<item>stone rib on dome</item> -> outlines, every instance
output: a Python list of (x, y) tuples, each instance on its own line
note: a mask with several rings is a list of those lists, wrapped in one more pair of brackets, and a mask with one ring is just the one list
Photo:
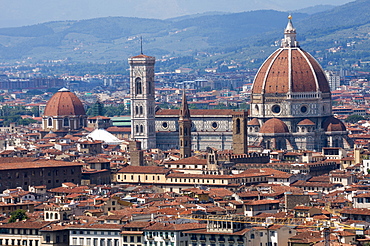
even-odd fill
[(331, 116), (325, 120), (323, 124), (323, 127), (326, 132), (342, 131), (346, 131), (346, 128), (342, 121), (341, 121), (333, 116)]
[(262, 125), (262, 126), (259, 132), (260, 133), (289, 133), (289, 130), (287, 126), (284, 122), (279, 119), (275, 118), (273, 118), (268, 120)]
[(77, 96), (73, 93), (67, 90), (59, 90), (58, 92), (54, 94), (45, 107), (44, 116), (65, 116), (82, 115), (86, 115), (85, 110), (82, 103)]

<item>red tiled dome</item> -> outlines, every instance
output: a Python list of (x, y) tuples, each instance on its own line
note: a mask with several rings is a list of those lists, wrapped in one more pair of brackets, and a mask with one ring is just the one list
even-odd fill
[(301, 121), (296, 125), (315, 125), (315, 123), (308, 119), (305, 119)]
[(326, 77), (321, 67), (315, 59), (308, 53), (300, 48), (298, 43), (296, 40), (296, 29), (294, 28), (290, 17), (284, 33), (284, 39), (282, 40), (281, 47), (272, 54), (263, 64), (260, 68), (254, 80), (252, 91), (253, 94), (274, 94), (279, 93), (284, 94), (289, 92), (293, 93), (310, 92), (317, 92), (330, 93), (330, 88)]
[(344, 124), (338, 119), (332, 116), (324, 120), (323, 127), (326, 132), (341, 131), (346, 131), (346, 128)]
[(324, 72), (316, 60), (308, 53), (298, 47), (293, 48), (281, 48), (276, 51), (264, 62), (256, 76), (253, 84), (252, 93), (257, 94), (282, 93), (295, 92), (313, 92), (320, 91), (324, 93), (330, 92), (330, 88)]
[(63, 88), (58, 91), (58, 92), (54, 94), (47, 104), (44, 112), (44, 116), (63, 116), (80, 115), (84, 115), (86, 114), (83, 105), (79, 99), (75, 94), (71, 92), (67, 89)]
[(284, 122), (279, 119), (275, 118), (273, 118), (268, 120), (262, 125), (262, 126), (259, 132), (260, 133), (289, 133), (289, 130), (287, 126)]

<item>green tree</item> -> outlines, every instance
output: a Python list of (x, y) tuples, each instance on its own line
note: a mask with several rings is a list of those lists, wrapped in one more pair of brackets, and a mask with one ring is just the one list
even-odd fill
[(29, 218), (28, 217), (26, 214), (26, 211), (21, 209), (17, 209), (19, 210), (16, 210), (11, 213), (11, 218), (10, 216), (9, 223), (10, 223), (18, 221), (21, 221)]
[(28, 125), (32, 123), (36, 123), (37, 121), (31, 118), (26, 118), (24, 119), (20, 119), (18, 123), (20, 125), (24, 125), (24, 126)]
[(364, 120), (364, 117), (356, 114), (354, 114), (349, 116), (344, 120), (347, 122), (352, 123), (356, 123), (361, 120)]
[(31, 110), (32, 113), (34, 117), (39, 117), (40, 116), (39, 111), (39, 107), (35, 106), (36, 107), (32, 107)]
[(92, 113), (88, 115), (90, 116), (103, 116), (104, 114), (104, 107), (103, 103), (101, 103), (98, 99), (95, 104), (92, 106), (90, 111), (88, 112)]

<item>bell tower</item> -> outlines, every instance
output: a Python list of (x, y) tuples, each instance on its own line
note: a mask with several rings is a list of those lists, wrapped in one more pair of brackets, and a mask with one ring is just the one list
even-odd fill
[(185, 90), (183, 90), (182, 101), (182, 103), (179, 115), (179, 137), (180, 153), (180, 157), (181, 159), (189, 157), (191, 157), (191, 128), (192, 122), (190, 117), (190, 113), (187, 102), (185, 92)]
[(233, 118), (232, 116), (233, 122), (233, 153), (236, 154), (247, 154), (248, 152), (248, 148), (247, 127), (247, 119), (248, 115), (247, 112), (243, 111), (237, 111), (233, 113)]
[(130, 67), (130, 87), (131, 109), (131, 139), (141, 142), (143, 150), (152, 148), (156, 148), (155, 121), (155, 96), (154, 71), (155, 57), (148, 56), (142, 54), (129, 58), (128, 60)]

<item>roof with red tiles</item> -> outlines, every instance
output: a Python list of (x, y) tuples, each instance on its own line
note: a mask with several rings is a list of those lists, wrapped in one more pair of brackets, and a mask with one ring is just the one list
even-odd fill
[(259, 122), (257, 118), (253, 118), (252, 120), (248, 122), (248, 125), (251, 126), (260, 126)]
[(301, 121), (296, 125), (315, 125), (315, 123), (308, 119), (305, 119)]
[(284, 122), (279, 119), (275, 118), (273, 118), (268, 120), (267, 120), (262, 126), (259, 132), (262, 133), (289, 133), (289, 130), (287, 126)]
[(155, 59), (155, 57), (149, 56), (143, 54), (139, 54), (141, 55), (137, 55), (130, 58), (146, 58)]
[(148, 230), (149, 231), (177, 231), (192, 230), (204, 228), (206, 227), (206, 224), (192, 223), (177, 224), (169, 223), (160, 223), (160, 222), (151, 225), (143, 229), (144, 231)]
[(346, 131), (346, 128), (342, 121), (332, 116), (328, 117), (323, 124), (323, 126), (324, 130), (328, 132), (341, 131)]
[(257, 200), (255, 201), (248, 201), (243, 204), (248, 205), (253, 205), (251, 206), (257, 205), (272, 204), (280, 203), (280, 201), (278, 200)]
[(21, 162), (23, 161), (17, 162), (12, 162), (11, 161), (12, 165), (7, 164), (10, 162), (6, 162), (2, 163), (2, 159), (6, 159), (4, 158), (0, 158), (0, 170), (4, 170), (23, 169), (42, 168), (53, 167), (65, 167), (78, 166), (82, 166), (82, 164), (73, 162), (69, 162), (52, 160), (43, 160), (43, 159), (32, 161), (28, 161)]
[(11, 223), (4, 224), (0, 225), (0, 228), (14, 228), (29, 229), (27, 228), (34, 229), (40, 229), (50, 224), (52, 222), (40, 221), (35, 221), (25, 220), (27, 221), (22, 221)]

